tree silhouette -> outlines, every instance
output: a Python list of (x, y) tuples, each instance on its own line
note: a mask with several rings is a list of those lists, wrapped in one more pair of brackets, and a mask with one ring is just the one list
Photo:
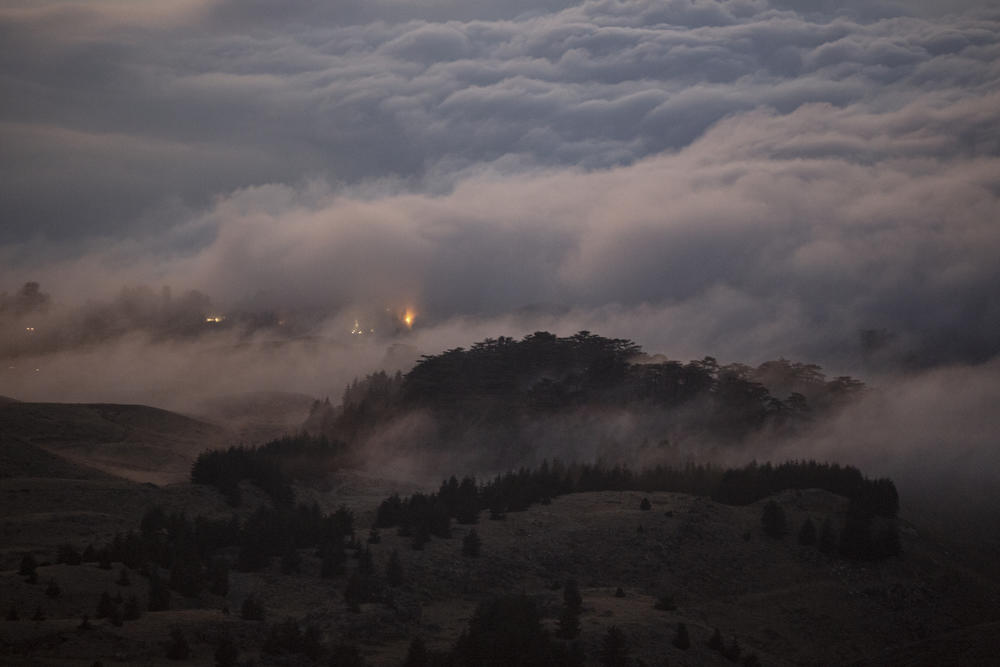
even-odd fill
[(623, 667), (628, 664), (629, 656), (629, 649), (627, 640), (623, 632), (616, 626), (612, 625), (608, 629), (603, 639), (599, 653), (600, 663), (605, 667)]
[(390, 587), (398, 587), (402, 585), (404, 580), (404, 571), (398, 550), (394, 549), (390, 554), (386, 567), (386, 579)]
[(330, 652), (331, 654), (329, 664), (332, 667), (365, 667), (366, 663), (361, 654), (357, 646), (341, 642), (332, 646)]
[(833, 528), (832, 520), (826, 516), (821, 526), (820, 535), (818, 541), (818, 548), (822, 553), (831, 554), (836, 552), (838, 547), (838, 540)]
[(37, 563), (33, 555), (29, 553), (23, 556), (20, 562), (18, 574), (22, 576), (27, 576), (36, 573)]
[(167, 648), (166, 657), (172, 660), (185, 660), (189, 658), (191, 654), (190, 647), (182, 631), (178, 628), (174, 628), (171, 632), (170, 637), (170, 641)]
[(709, 647), (721, 653), (725, 649), (721, 634), (718, 627), (716, 627), (713, 632), (707, 644)]
[(213, 595), (226, 596), (229, 591), (229, 563), (225, 558), (217, 557), (211, 560), (208, 571), (209, 590)]
[(579, 612), (582, 608), (582, 597), (577, 583), (575, 579), (571, 578), (565, 582), (563, 590), (563, 601), (566, 608)]
[(761, 523), (765, 534), (773, 538), (780, 538), (785, 535), (787, 531), (785, 514), (783, 509), (774, 501), (770, 500), (765, 505), (762, 512)]
[(672, 593), (664, 593), (658, 597), (654, 607), (655, 609), (663, 611), (673, 611), (677, 609), (676, 602)]
[(559, 616), (556, 636), (562, 639), (574, 639), (580, 632), (580, 610), (564, 606)]
[(125, 602), (122, 614), (124, 620), (138, 620), (141, 616), (141, 609), (136, 595), (131, 595)]
[(407, 655), (403, 663), (402, 667), (431, 667), (430, 657), (425, 644), (420, 636), (415, 636), (411, 642), (408, 649)]
[(216, 667), (237, 667), (239, 652), (231, 636), (227, 633), (222, 635), (220, 639), (214, 654), (215, 662)]
[(58, 547), (56, 562), (62, 564), (73, 565), (73, 566), (82, 564), (82, 556), (72, 544), (66, 543)]
[(101, 595), (96, 609), (95, 618), (97, 619), (108, 618), (114, 613), (115, 606), (109, 593), (105, 590)]
[(170, 608), (171, 595), (169, 589), (164, 581), (160, 578), (157, 568), (154, 566), (150, 573), (149, 581), (148, 608), (150, 612), (162, 611)]
[(800, 528), (798, 535), (798, 544), (805, 546), (811, 546), (816, 544), (817, 539), (816, 528), (810, 517), (807, 517)]
[(675, 635), (672, 644), (677, 648), (683, 650), (690, 648), (690, 639), (688, 631), (685, 624), (682, 621), (677, 624)]
[(473, 529), (463, 538), (462, 549), (462, 554), (467, 557), (476, 558), (480, 555), (481, 545), (481, 539), (475, 529)]
[(366, 601), (366, 587), (363, 579), (359, 574), (355, 573), (348, 578), (344, 593), (344, 597), (349, 609), (358, 614), (361, 610), (360, 604)]
[(265, 610), (263, 605), (259, 599), (255, 594), (251, 593), (244, 600), (241, 606), (241, 617), (243, 620), (256, 621), (263, 621), (265, 618)]

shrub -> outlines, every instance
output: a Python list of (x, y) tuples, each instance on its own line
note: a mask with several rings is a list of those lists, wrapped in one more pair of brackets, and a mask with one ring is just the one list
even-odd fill
[(724, 645), (719, 628), (716, 627), (711, 637), (707, 643), (708, 647), (721, 653), (724, 649)]
[(480, 555), (481, 545), (481, 539), (475, 529), (473, 529), (463, 538), (462, 549), (462, 555), (471, 558), (476, 558)]
[(555, 635), (562, 639), (574, 639), (580, 632), (579, 609), (575, 609), (568, 607), (564, 607), (558, 620), (558, 627)]
[(663, 611), (673, 611), (677, 609), (673, 594), (667, 593), (659, 596), (654, 606), (655, 609)]
[(243, 620), (256, 621), (263, 621), (265, 617), (265, 611), (263, 605), (259, 600), (255, 594), (251, 593), (244, 600), (241, 606), (241, 617)]
[(761, 522), (764, 532), (771, 537), (775, 538), (779, 538), (785, 535), (787, 531), (785, 513), (783, 509), (774, 501), (770, 500), (765, 505), (762, 513)]
[(22, 576), (27, 576), (35, 572), (37, 567), (37, 563), (33, 555), (29, 553), (24, 555), (21, 559), (18, 574)]
[(601, 664), (607, 667), (623, 667), (628, 664), (629, 647), (624, 633), (616, 626), (612, 625), (604, 636), (599, 654)]
[(189, 658), (191, 653), (190, 647), (182, 631), (178, 628), (174, 628), (171, 632), (170, 637), (170, 641), (167, 646), (166, 657), (172, 660), (184, 660)]
[(220, 640), (214, 654), (215, 662), (216, 667), (237, 667), (238, 663), (238, 651), (231, 637), (226, 633)]
[(386, 579), (390, 587), (397, 587), (401, 586), (404, 580), (404, 571), (398, 551), (394, 549), (391, 553), (386, 566)]
[(811, 546), (815, 544), (817, 540), (816, 528), (811, 519), (807, 517), (800, 529), (798, 535), (798, 544), (805, 546)]
[(141, 609), (137, 597), (132, 594), (124, 604), (123, 615), (124, 620), (138, 620), (141, 616)]
[(682, 622), (678, 622), (673, 642), (673, 645), (677, 648), (683, 650), (690, 648), (690, 637), (686, 625)]
[(106, 590), (101, 594), (94, 618), (100, 619), (109, 617), (114, 613), (115, 606), (110, 595)]

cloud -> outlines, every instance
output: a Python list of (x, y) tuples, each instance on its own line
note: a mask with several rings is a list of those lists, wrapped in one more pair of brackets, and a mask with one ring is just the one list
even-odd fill
[(988, 93), (998, 76), (996, 15), (982, 12), (932, 20), (879, 10), (878, 18), (853, 6), (836, 12), (821, 3), (707, 2), (464, 3), (436, 2), (320, 3), (302, 0), (275, 10), (268, 3), (83, 3), (0, 10), (4, 65), (0, 113), (5, 150), (0, 159), (5, 244), (36, 236), (51, 244), (151, 230), (137, 223), (170, 200), (202, 208), (218, 195), (273, 183), (295, 185), (313, 177), (350, 185), (390, 179), (416, 191), (454, 187), (466, 170), (495, 163), (507, 168), (569, 167), (608, 168), (690, 145), (712, 124), (731, 115), (765, 107), (786, 114), (813, 102), (890, 112), (923, 96), (968, 97)]

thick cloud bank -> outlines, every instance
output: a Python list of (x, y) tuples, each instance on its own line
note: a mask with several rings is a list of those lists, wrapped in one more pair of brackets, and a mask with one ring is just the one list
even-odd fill
[(264, 291), (280, 300), (333, 311), (348, 304), (411, 301), (436, 318), (499, 314), (540, 302), (635, 319), (633, 336), (650, 346), (698, 340), (705, 351), (758, 358), (780, 353), (832, 359), (856, 353), (859, 329), (883, 331), (901, 355), (927, 362), (982, 360), (995, 354), (1000, 317), (995, 299), (1000, 135), (1000, 14), (984, 9), (937, 17), (900, 4), (847, 3), (737, 1), (489, 3), (284, 3), (217, 2), (18, 4), (0, 10), (3, 50), (0, 104), (1, 276), (8, 290), (32, 278), (68, 302), (139, 283), (199, 289), (229, 305)]

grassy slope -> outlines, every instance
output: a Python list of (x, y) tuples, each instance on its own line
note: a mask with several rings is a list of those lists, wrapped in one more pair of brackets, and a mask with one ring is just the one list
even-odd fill
[[(464, 626), (476, 603), (488, 595), (523, 592), (536, 597), (553, 628), (562, 599), (557, 585), (572, 575), (579, 580), (584, 599), (581, 641), (593, 656), (608, 625), (622, 627), (639, 656), (649, 664), (694, 665), (731, 664), (704, 646), (714, 626), (758, 654), (764, 664), (910, 664), (926, 647), (940, 664), (969, 664), (988, 651), (993, 636), (972, 628), (981, 621), (997, 621), (998, 586), (911, 529), (904, 537), (906, 559), (874, 565), (848, 564), (797, 545), (791, 536), (777, 541), (763, 536), (759, 528), (760, 505), (736, 508), (678, 494), (652, 494), (653, 511), (639, 511), (640, 493), (606, 492), (567, 496), (499, 521), (482, 521), (476, 528), (484, 539), (481, 559), (461, 558), (461, 537), (470, 527), (457, 526), (452, 540), (433, 539), (422, 552), (410, 550), (409, 540), (386, 530), (381, 544), (371, 546), (380, 573), (392, 548), (400, 549), (408, 583), (393, 594), (393, 604), (364, 604), (361, 615), (348, 612), (342, 596), (345, 578), (318, 580), (318, 559), (304, 550), (302, 575), (282, 575), (274, 568), (264, 574), (233, 574), (228, 601), (205, 595), (200, 604), (207, 609), (159, 612), (117, 629), (99, 620), (97, 633), (82, 634), (73, 629), (116, 575), (89, 566), (40, 568), (40, 585), (28, 586), (10, 571), (3, 573), (3, 599), (18, 600), (24, 617), (40, 603), (53, 621), (0, 623), (1, 641), (10, 648), (32, 637), (59, 637), (34, 655), (35, 664), (73, 664), (72, 659), (111, 658), (116, 651), (130, 659), (166, 664), (161, 644), (174, 624), (184, 628), (195, 645), (195, 664), (211, 664), (212, 643), (224, 627), (241, 639), (246, 658), (260, 642), (260, 626), (221, 614), (224, 603), (235, 610), (250, 591), (261, 595), (272, 621), (291, 616), (321, 625), (330, 640), (346, 635), (360, 641), (372, 665), (398, 665), (410, 638), (419, 632), (432, 647), (449, 647)], [(821, 491), (780, 494), (779, 498), (794, 527), (807, 515), (817, 519), (843, 509), (844, 500)], [(182, 506), (228, 511), (202, 489), (182, 485), (159, 491)], [(669, 644), (677, 621), (687, 623), (694, 645), (686, 652)], [(657, 595), (674, 593), (678, 609), (666, 612), (652, 609)], [(51, 577), (67, 592), (57, 601), (48, 600), (40, 590)], [(133, 572), (133, 589), (144, 596), (145, 582)], [(359, 537), (366, 537), (368, 525), (359, 519)], [(614, 597), (620, 585), (627, 596)]]
[[(156, 408), (137, 405), (26, 403), (0, 403), (0, 440), (6, 449), (17, 443), (27, 443), (77, 465), (97, 469), (116, 476), (144, 482), (165, 483), (185, 480), (195, 457), (205, 449), (225, 445), (230, 439), (228, 433), (220, 427)], [(23, 469), (20, 475), (31, 474)]]

